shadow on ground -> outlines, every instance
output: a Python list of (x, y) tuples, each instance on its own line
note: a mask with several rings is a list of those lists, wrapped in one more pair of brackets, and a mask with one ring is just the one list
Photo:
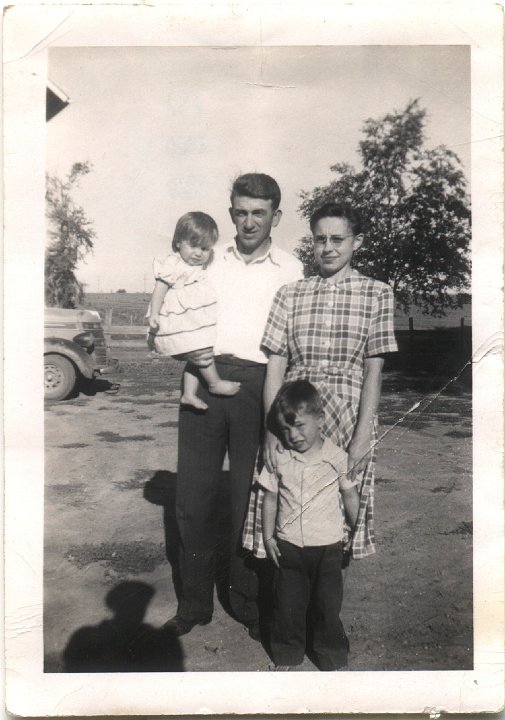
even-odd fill
[[(152, 503), (163, 507), (164, 517), (165, 543), (166, 556), (171, 568), (173, 586), (178, 600), (181, 595), (181, 583), (178, 559), (180, 544), (180, 537), (177, 526), (176, 509), (176, 493), (177, 473), (158, 469), (144, 487), (144, 498)], [(219, 504), (221, 511), (219, 518), (215, 574), (216, 591), (220, 605), (229, 616), (235, 618), (229, 601), (228, 584), (230, 556), (235, 537), (230, 544), (231, 529), (229, 512), (227, 510), (227, 501), (231, 495), (229, 488), (231, 474), (224, 470), (221, 476), (221, 500)], [(272, 610), (272, 598), (273, 568), (268, 561), (255, 559), (250, 552), (243, 551), (248, 557), (246, 561), (257, 574), (259, 586), (258, 602), (260, 615), (262, 642), (268, 653), (268, 631)]]
[(141, 582), (130, 581), (120, 583), (106, 595), (106, 603), (115, 616), (94, 626), (82, 627), (73, 634), (64, 651), (64, 671), (71, 673), (118, 672), (168, 672), (184, 670), (182, 646), (172, 630), (164, 627), (157, 629), (143, 622), (147, 607), (155, 592), (152, 586)]

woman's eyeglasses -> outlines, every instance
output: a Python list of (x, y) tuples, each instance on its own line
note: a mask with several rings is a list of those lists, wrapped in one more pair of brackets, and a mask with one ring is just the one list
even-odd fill
[(354, 237), (351, 235), (343, 236), (333, 235), (329, 236), (321, 235), (317, 235), (313, 237), (313, 241), (314, 245), (322, 247), (329, 241), (334, 248), (338, 248), (346, 239)]

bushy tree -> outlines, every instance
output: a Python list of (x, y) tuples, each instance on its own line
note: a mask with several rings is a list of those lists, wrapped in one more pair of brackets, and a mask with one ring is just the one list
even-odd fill
[[(390, 284), (398, 300), (406, 310), (413, 303), (427, 313), (442, 315), (445, 308), (459, 306), (459, 291), (467, 288), (470, 270), (469, 251), (470, 235), (470, 204), (466, 189), (466, 181), (458, 157), (444, 145), (429, 150), (423, 147), (426, 112), (415, 99), (403, 110), (365, 121), (363, 129), (364, 139), (358, 144), (362, 167), (359, 171), (344, 163), (333, 165), (330, 169), (338, 176), (327, 185), (301, 194), (300, 214), (307, 220), (316, 208), (329, 201), (347, 201), (355, 206), (363, 221), (365, 242), (354, 257), (354, 266), (365, 274)], [(315, 272), (310, 238), (305, 237), (296, 252), (310, 273)]]
[(55, 175), (46, 174), (46, 215), (48, 222), (48, 244), (45, 260), (45, 300), (47, 305), (66, 308), (75, 308), (83, 299), (83, 287), (76, 277), (75, 273), (78, 263), (93, 247), (93, 240), (96, 234), (82, 207), (76, 205), (72, 197), (73, 190), (79, 183), (80, 179), (91, 171), (92, 167), (89, 162), (75, 163), (63, 181)]

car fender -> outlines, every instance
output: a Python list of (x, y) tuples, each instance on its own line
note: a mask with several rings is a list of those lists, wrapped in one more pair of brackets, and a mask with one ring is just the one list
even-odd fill
[(55, 353), (67, 358), (72, 361), (84, 377), (90, 379), (93, 377), (95, 368), (95, 359), (93, 353), (90, 354), (73, 342), (62, 338), (44, 338), (44, 354)]

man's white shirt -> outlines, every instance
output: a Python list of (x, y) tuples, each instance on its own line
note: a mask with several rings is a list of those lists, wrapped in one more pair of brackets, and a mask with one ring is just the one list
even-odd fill
[(272, 242), (264, 254), (247, 264), (236, 248), (236, 242), (225, 245), (217, 245), (214, 249), (214, 258), (207, 271), (217, 295), (217, 339), (214, 348), (214, 355), (229, 354), (238, 358), (266, 364), (267, 358), (260, 345), (273, 297), (280, 287), (303, 277), (303, 267), (301, 262), (292, 255), (275, 246)]

